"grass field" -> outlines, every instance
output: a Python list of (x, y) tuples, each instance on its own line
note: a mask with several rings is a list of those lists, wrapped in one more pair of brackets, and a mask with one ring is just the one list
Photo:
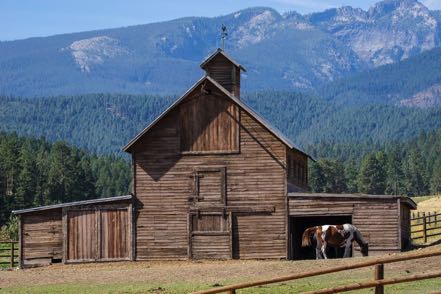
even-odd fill
[[(429, 212), (433, 214), (434, 212), (441, 213), (441, 194), (436, 196), (428, 196), (416, 197), (412, 198), (418, 205), (418, 209), (412, 212), (416, 215), (418, 211), (422, 217), (422, 213), (426, 214), (427, 216)], [(428, 231), (428, 234), (434, 234), (441, 233), (441, 217), (439, 216), (436, 218), (440, 221), (435, 224), (428, 224), (426, 228), (435, 228)], [(414, 224), (420, 224), (412, 227), (412, 231), (419, 230), (423, 229), (422, 220), (416, 220), (411, 222)], [(435, 236), (433, 237), (429, 237), (427, 241), (430, 243), (440, 240), (441, 236)], [(414, 239), (413, 243), (417, 244), (421, 244), (425, 241), (422, 239)], [(422, 232), (417, 233), (413, 233), (412, 236), (414, 238), (418, 236), (422, 236)], [(435, 219), (432, 217), (430, 220), (434, 221)]]
[[(92, 264), (62, 265), (58, 264), (47, 267), (12, 271), (0, 271), (0, 293), (184, 293), (233, 283), (264, 279), (343, 265), (350, 263), (364, 261), (373, 257), (334, 260), (288, 261), (241, 261), (237, 260), (192, 262), (188, 261), (152, 262), (131, 262)], [(294, 293), (350, 283), (371, 280), (373, 276), (373, 268), (367, 268), (318, 277), (254, 288), (239, 291), (239, 293)], [(441, 256), (417, 261), (412, 261), (385, 265), (385, 272), (386, 278), (397, 277), (438, 270), (441, 262)], [(441, 278), (386, 287), (386, 293), (431, 293), (436, 290), (441, 290)], [(441, 246), (422, 249), (422, 251), (441, 250)], [(372, 293), (371, 289), (354, 293)]]

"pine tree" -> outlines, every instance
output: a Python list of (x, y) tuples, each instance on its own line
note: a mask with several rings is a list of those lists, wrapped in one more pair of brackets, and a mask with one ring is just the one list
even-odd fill
[(441, 194), (441, 154), (440, 154), (438, 159), (435, 164), (434, 167), (430, 183), (430, 192), (435, 195), (436, 194)]
[(380, 160), (384, 160), (384, 155), (381, 153), (369, 153), (363, 160), (361, 164), (358, 180), (359, 191), (363, 193), (370, 194), (384, 194), (386, 178), (384, 168), (384, 162), (380, 162)]
[(420, 153), (417, 149), (413, 148), (409, 153), (405, 161), (404, 169), (405, 181), (405, 186), (407, 194), (413, 196), (424, 195), (427, 193), (426, 176), (424, 170), (424, 165), (422, 157)]
[(36, 181), (35, 177), (36, 173), (36, 169), (34, 160), (34, 156), (32, 152), (31, 146), (29, 141), (26, 141), (22, 146), (20, 150), (19, 159), (18, 159), (20, 171), (18, 175), (16, 195), (16, 203), (15, 201), (16, 208), (27, 208), (32, 206), (36, 192)]
[(352, 159), (346, 164), (345, 169), (345, 174), (346, 188), (346, 192), (350, 193), (354, 193), (358, 192), (357, 179), (358, 172), (356, 164), (354, 159)]

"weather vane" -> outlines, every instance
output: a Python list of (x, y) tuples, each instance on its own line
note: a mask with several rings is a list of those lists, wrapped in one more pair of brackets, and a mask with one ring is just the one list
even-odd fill
[(222, 46), (222, 50), (224, 50), (225, 44), (225, 39), (226, 39), (228, 35), (227, 31), (227, 27), (223, 24), (222, 23), (221, 32), (221, 36)]

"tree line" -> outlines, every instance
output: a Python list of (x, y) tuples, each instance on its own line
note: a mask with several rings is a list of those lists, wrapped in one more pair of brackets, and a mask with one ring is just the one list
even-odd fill
[(423, 133), (418, 137), (406, 143), (396, 142), (390, 142), (382, 146), (362, 144), (353, 144), (335, 145), (331, 148), (332, 144), (326, 143), (316, 146), (313, 151), (316, 156), (326, 155), (310, 165), (309, 183), (312, 191), (323, 192), (344, 193), (391, 194), (415, 196), (441, 193), (441, 129), (428, 133)]
[(7, 222), (12, 210), (21, 209), (37, 206), (105, 197), (115, 196), (130, 193), (131, 170), (129, 162), (121, 157), (109, 156), (99, 156), (85, 152), (62, 141), (50, 143), (43, 138), (39, 139), (20, 137), (14, 133), (10, 134), (0, 132), (0, 226)]

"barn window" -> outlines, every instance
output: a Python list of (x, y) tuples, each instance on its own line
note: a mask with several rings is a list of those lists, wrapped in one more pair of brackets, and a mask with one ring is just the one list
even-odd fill
[(198, 94), (188, 98), (181, 106), (179, 117), (181, 152), (185, 154), (214, 153), (237, 153), (239, 150), (239, 129), (238, 122), (239, 114), (237, 106), (231, 101), (221, 95), (211, 94), (206, 95)]
[(219, 213), (198, 213), (192, 215), (192, 232), (220, 232), (227, 231), (226, 222), (226, 216)]
[(208, 203), (212, 204), (217, 203), (226, 205), (225, 178), (226, 174), (225, 167), (200, 167), (195, 169), (193, 177), (194, 181), (193, 194), (193, 200), (198, 203)]

